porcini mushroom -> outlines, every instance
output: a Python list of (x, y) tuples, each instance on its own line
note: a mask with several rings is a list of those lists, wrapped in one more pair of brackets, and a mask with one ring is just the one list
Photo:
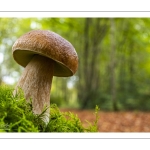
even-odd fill
[[(51, 31), (45, 30), (33, 30), (29, 32), (20, 37), (14, 44), (12, 48), (13, 57), (16, 62), (25, 68), (22, 75), (19, 80), (14, 91), (14, 94), (16, 94), (18, 90), (18, 87), (22, 89), (24, 93), (25, 97), (28, 103), (32, 98), (32, 103), (33, 113), (37, 114), (41, 114), (43, 110), (44, 106), (50, 107), (50, 92), (52, 81), (53, 76), (64, 77), (68, 77), (74, 75), (77, 70), (78, 64), (78, 57), (76, 52), (72, 44), (59, 35)], [(47, 123), (49, 122), (50, 109), (51, 108), (47, 109), (45, 113), (45, 117), (43, 119), (44, 122)]]

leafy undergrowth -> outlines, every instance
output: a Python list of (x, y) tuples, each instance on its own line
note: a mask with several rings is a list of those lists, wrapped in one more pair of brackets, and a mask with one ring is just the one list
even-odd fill
[(31, 103), (26, 103), (26, 101), (22, 92), (20, 91), (18, 95), (14, 96), (13, 97), (12, 91), (14, 90), (9, 87), (5, 86), (1, 86), (0, 89), (0, 132), (98, 132), (98, 125), (97, 125), (99, 117), (98, 114), (99, 109), (96, 105), (95, 112), (95, 119), (92, 123), (88, 122), (88, 127), (84, 127), (82, 123), (76, 114), (69, 112), (61, 112), (57, 106), (55, 105), (57, 104), (51, 104), (50, 111), (50, 121), (47, 125), (42, 121), (41, 116), (44, 114), (36, 115), (32, 113), (32, 107)]

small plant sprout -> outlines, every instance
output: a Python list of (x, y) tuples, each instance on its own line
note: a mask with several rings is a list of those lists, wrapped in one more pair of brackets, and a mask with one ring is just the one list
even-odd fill
[(29, 32), (20, 37), (14, 44), (12, 48), (13, 57), (16, 62), (25, 68), (18, 82), (14, 91), (14, 96), (17, 92), (20, 87), (23, 91), (27, 102), (30, 102), (30, 99), (32, 99), (32, 103), (33, 113), (38, 115), (42, 113), (44, 108), (46, 107), (45, 116), (44, 114), (43, 120), (46, 124), (49, 122), (50, 108), (50, 92), (53, 76), (64, 77), (68, 77), (74, 75), (77, 70), (78, 66), (78, 57), (76, 52), (72, 44), (59, 35), (53, 32), (46, 30), (33, 30)]

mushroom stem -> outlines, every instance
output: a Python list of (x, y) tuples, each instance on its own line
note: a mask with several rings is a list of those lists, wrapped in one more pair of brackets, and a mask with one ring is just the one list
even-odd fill
[(50, 59), (46, 57), (38, 55), (35, 55), (25, 68), (23, 73), (15, 89), (14, 94), (17, 92), (18, 88), (18, 87), (22, 89), (26, 98), (27, 102), (30, 102), (30, 99), (32, 99), (32, 106), (33, 110), (32, 110), (34, 114), (41, 114), (46, 105), (46, 107), (48, 107), (43, 118), (42, 117), (43, 121), (47, 124), (49, 122), (50, 110), (50, 93), (53, 75), (53, 67), (54, 65), (53, 60)]

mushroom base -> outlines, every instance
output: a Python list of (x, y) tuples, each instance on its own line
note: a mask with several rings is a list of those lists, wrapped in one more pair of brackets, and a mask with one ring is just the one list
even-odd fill
[(45, 123), (47, 123), (49, 122), (50, 110), (50, 93), (53, 75), (53, 67), (54, 65), (53, 60), (50, 59), (43, 56), (37, 55), (35, 55), (25, 68), (23, 73), (18, 83), (14, 92), (15, 95), (18, 90), (18, 87), (22, 89), (24, 93), (25, 97), (27, 101), (28, 102), (32, 101), (32, 103), (33, 113), (37, 114), (41, 114), (44, 109), (47, 108), (46, 112), (44, 113), (44, 117), (42, 118)]

